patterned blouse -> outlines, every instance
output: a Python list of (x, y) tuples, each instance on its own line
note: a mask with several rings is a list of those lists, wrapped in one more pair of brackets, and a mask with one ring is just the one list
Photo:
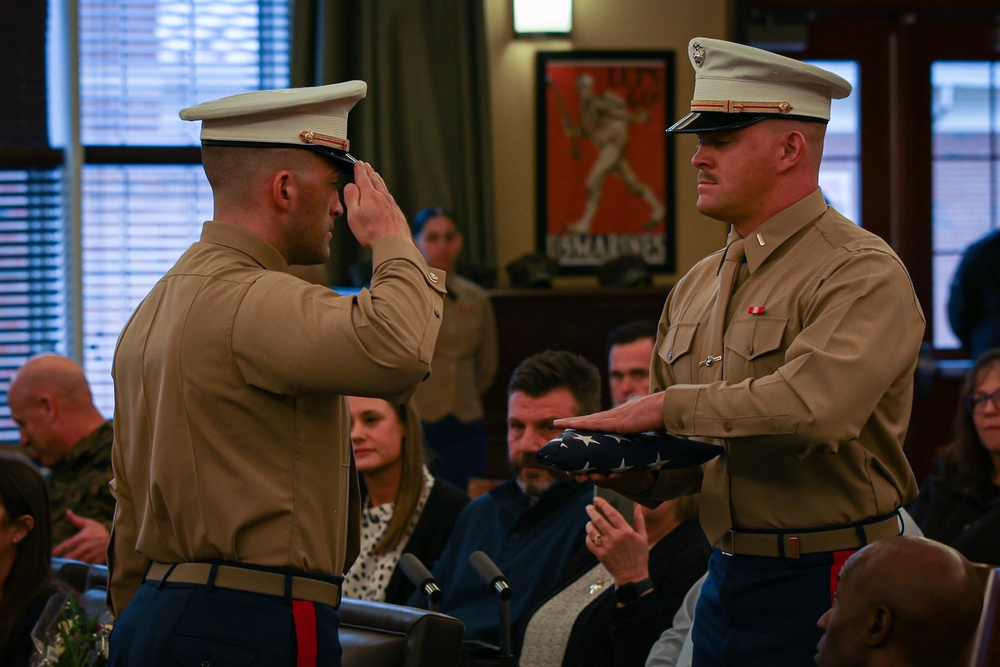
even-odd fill
[(372, 507), (370, 496), (364, 499), (361, 510), (361, 547), (360, 554), (346, 575), (342, 590), (343, 596), (358, 599), (382, 602), (385, 598), (385, 590), (410, 537), (413, 532), (423, 510), (435, 481), (425, 466), (423, 471), (424, 487), (403, 537), (393, 551), (376, 555), (372, 552), (384, 533), (393, 514), (395, 502)]

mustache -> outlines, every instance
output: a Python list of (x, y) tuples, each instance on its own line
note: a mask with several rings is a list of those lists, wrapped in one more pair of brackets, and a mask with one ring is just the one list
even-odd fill
[(540, 468), (544, 467), (535, 459), (534, 453), (522, 453), (517, 456), (511, 463), (515, 470), (520, 470), (527, 467), (536, 468)]

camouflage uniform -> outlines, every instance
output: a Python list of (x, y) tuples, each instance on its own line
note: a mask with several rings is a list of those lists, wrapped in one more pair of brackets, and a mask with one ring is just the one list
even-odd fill
[(50, 498), (54, 546), (76, 534), (79, 530), (65, 518), (66, 509), (71, 509), (77, 516), (98, 520), (110, 530), (116, 503), (108, 485), (112, 477), (111, 455), (113, 436), (112, 422), (108, 421), (77, 443), (58, 464), (51, 467), (48, 483)]

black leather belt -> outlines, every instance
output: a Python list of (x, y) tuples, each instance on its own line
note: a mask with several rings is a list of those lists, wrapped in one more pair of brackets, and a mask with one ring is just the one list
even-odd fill
[[(286, 582), (290, 579), (290, 598), (329, 605), (335, 608), (339, 607), (341, 596), (341, 589), (337, 584), (307, 577), (213, 563), (190, 563), (168, 564), (151, 562), (144, 580), (152, 582), (181, 583), (207, 585), (211, 584), (218, 587), (281, 597), (287, 593)], [(215, 571), (212, 579), (213, 567)]]
[(900, 521), (897, 512), (869, 523), (861, 523), (835, 529), (797, 532), (743, 532), (732, 529), (714, 545), (727, 555), (746, 555), (787, 558), (797, 558), (801, 555), (807, 554), (847, 550), (860, 548), (871, 542), (900, 534)]

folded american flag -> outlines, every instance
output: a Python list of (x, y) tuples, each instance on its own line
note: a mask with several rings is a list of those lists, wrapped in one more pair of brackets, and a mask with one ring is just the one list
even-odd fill
[(535, 458), (541, 465), (576, 474), (621, 472), (687, 468), (697, 466), (721, 454), (725, 450), (722, 446), (710, 444), (670, 435), (664, 432), (647, 432), (636, 434), (620, 434), (577, 429), (568, 429), (535, 452)]

